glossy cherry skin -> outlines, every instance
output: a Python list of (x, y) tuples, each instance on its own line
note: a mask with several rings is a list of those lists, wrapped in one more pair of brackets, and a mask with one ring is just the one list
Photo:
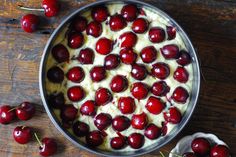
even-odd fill
[(132, 29), (134, 32), (139, 34), (144, 33), (147, 31), (149, 24), (147, 20), (143, 18), (137, 18), (133, 23), (132, 25)]
[(181, 50), (180, 52), (179, 59), (178, 57), (177, 62), (178, 64), (183, 66), (187, 65), (191, 63), (191, 57), (188, 52), (184, 51), (186, 50)]
[(141, 130), (145, 128), (148, 122), (148, 119), (146, 113), (142, 112), (141, 114), (135, 114), (133, 115), (131, 120), (131, 124), (133, 128)]
[(130, 48), (134, 47), (137, 42), (137, 35), (132, 32), (126, 32), (122, 34), (119, 38), (121, 42), (121, 46), (120, 44), (121, 47), (126, 47)]
[(91, 35), (91, 36), (95, 37), (95, 38), (100, 36), (102, 32), (102, 27), (101, 23), (100, 23), (96, 21), (91, 21), (87, 26), (86, 31), (87, 35)]
[(24, 15), (21, 20), (21, 26), (24, 31), (28, 33), (31, 33), (36, 31), (40, 22), (39, 19), (39, 17), (33, 14), (26, 14), (28, 15)]
[(132, 134), (128, 136), (128, 143), (130, 147), (134, 149), (138, 149), (142, 147), (144, 145), (145, 139), (143, 135), (139, 133), (132, 133)]
[(170, 91), (170, 87), (167, 85), (165, 81), (161, 81), (153, 83), (152, 88), (151, 86), (151, 90), (152, 94), (153, 94), (157, 96), (164, 96)]
[(74, 123), (72, 129), (73, 129), (73, 133), (77, 136), (79, 137), (83, 137), (87, 135), (89, 133), (90, 129), (89, 125), (83, 122), (79, 121), (78, 121)]
[(78, 32), (71, 32), (73, 33), (69, 33), (68, 40), (68, 46), (71, 48), (75, 49), (79, 48), (83, 45), (84, 41), (84, 37), (82, 33)]
[(18, 126), (14, 129), (13, 134), (13, 136), (16, 142), (20, 144), (25, 144), (29, 142), (31, 140), (32, 136), (31, 128), (23, 126)]
[(112, 125), (113, 129), (120, 132), (125, 130), (129, 128), (130, 126), (130, 122), (129, 118), (128, 118), (124, 116), (116, 116), (112, 121)]
[(113, 49), (113, 41), (107, 38), (103, 37), (101, 38), (97, 41), (96, 46), (95, 48), (98, 53), (102, 55), (106, 55), (110, 53)]
[(210, 155), (210, 157), (230, 157), (230, 152), (228, 147), (224, 145), (215, 145), (215, 146), (211, 148)]
[(105, 6), (96, 6), (98, 7), (94, 7), (91, 12), (91, 14), (92, 18), (96, 21), (101, 22), (105, 21), (109, 15), (108, 10)]
[(104, 66), (106, 70), (111, 70), (117, 68), (120, 64), (120, 60), (119, 55), (114, 54), (110, 54), (106, 56), (104, 60)]
[(199, 155), (202, 156), (206, 155), (210, 153), (210, 146), (211, 148), (209, 141), (207, 139), (199, 137), (200, 138), (195, 138), (191, 143), (191, 147), (194, 152)]
[(162, 113), (164, 114), (164, 117), (165, 121), (166, 121), (173, 124), (177, 124), (181, 121), (182, 117), (182, 116), (179, 110), (175, 107), (170, 107), (167, 112)]
[(113, 31), (118, 31), (126, 27), (127, 24), (124, 18), (120, 15), (116, 14), (116, 15), (111, 16), (109, 21), (110, 29)]
[(184, 157), (197, 157), (195, 153), (191, 152), (187, 152), (182, 155)]
[(74, 102), (75, 102), (79, 101), (83, 99), (85, 95), (85, 93), (82, 87), (80, 86), (72, 86), (74, 87), (70, 87), (67, 92), (67, 95), (70, 100)]
[(157, 78), (162, 79), (162, 80), (167, 78), (169, 76), (170, 72), (169, 65), (165, 63), (161, 62), (159, 62), (152, 65), (152, 67), (151, 72), (153, 76)]
[(80, 108), (80, 111), (82, 115), (86, 115), (91, 116), (95, 115), (96, 113), (95, 107), (96, 105), (95, 101), (91, 100), (88, 100), (82, 104)]
[(58, 1), (56, 0), (43, 0), (42, 2), (42, 6), (44, 10), (46, 16), (48, 17), (52, 17), (57, 15), (60, 9), (60, 5)]
[(138, 56), (137, 55), (134, 51), (133, 49), (129, 48), (124, 48), (122, 49), (121, 49), (120, 53), (120, 57), (121, 61), (125, 64), (133, 64), (136, 60)]
[(96, 91), (95, 96), (95, 101), (97, 105), (105, 105), (113, 100), (111, 99), (113, 98), (111, 93), (108, 89), (104, 88), (100, 88)]
[(76, 67), (74, 67), (68, 70), (70, 71), (67, 72), (67, 76), (68, 80), (73, 81), (71, 82), (79, 83), (83, 81), (85, 76), (84, 70), (80, 67), (78, 66)]
[(184, 67), (180, 67), (179, 65), (175, 71), (173, 76), (175, 80), (176, 80), (181, 83), (186, 83), (187, 82), (189, 77), (189, 73), (187, 71)]
[(88, 23), (87, 19), (81, 16), (76, 16), (73, 20), (71, 24), (71, 28), (76, 31), (79, 32), (83, 32), (86, 28)]
[(173, 92), (172, 96), (171, 97), (175, 102), (180, 103), (186, 103), (187, 98), (188, 100), (189, 95), (188, 91), (184, 88), (180, 86), (176, 88)]
[(90, 71), (90, 76), (92, 80), (92, 81), (97, 82), (99, 82), (106, 78), (106, 71), (104, 67), (102, 66), (97, 66), (93, 67)]
[(175, 38), (176, 36), (176, 28), (172, 26), (167, 26), (166, 29), (168, 37), (168, 40), (171, 40)]
[(148, 138), (152, 140), (156, 139), (161, 136), (161, 132), (162, 134), (161, 129), (162, 128), (157, 127), (155, 124), (151, 123), (152, 124), (149, 124), (146, 128), (144, 132), (144, 135)]
[(118, 101), (118, 108), (121, 112), (123, 114), (129, 114), (133, 113), (136, 107), (134, 99), (131, 97), (120, 97)]
[(135, 98), (139, 100), (144, 99), (147, 97), (149, 90), (147, 85), (141, 82), (137, 82), (133, 84), (131, 88), (131, 93)]
[(76, 108), (72, 105), (66, 105), (61, 109), (60, 113), (60, 117), (61, 117), (63, 121), (74, 121), (76, 119), (78, 111), (77, 108)]
[(97, 115), (94, 119), (94, 124), (99, 130), (103, 130), (110, 126), (112, 122), (112, 118), (110, 114), (105, 113), (101, 113)]
[(110, 87), (112, 91), (118, 93), (124, 91), (128, 88), (128, 81), (126, 77), (122, 75), (117, 75), (113, 77), (110, 83)]
[(156, 27), (152, 27), (151, 29), (150, 27), (149, 34), (149, 40), (153, 43), (159, 43), (164, 41), (165, 39), (165, 32), (162, 28)]
[(134, 64), (133, 66), (132, 64), (131, 76), (137, 80), (143, 80), (147, 77), (148, 73), (148, 72), (145, 66), (141, 64)]
[(93, 64), (94, 58), (94, 54), (93, 50), (89, 48), (84, 48), (86, 49), (82, 49), (79, 54), (77, 58), (78, 61), (82, 64)]
[(95, 131), (91, 131), (86, 137), (86, 143), (91, 147), (96, 147), (102, 144), (104, 140), (104, 137), (103, 137), (101, 132), (97, 130), (93, 130)]
[(126, 5), (122, 8), (121, 13), (121, 14), (125, 20), (130, 22), (131, 21), (135, 20), (137, 18), (138, 14), (138, 9), (135, 5), (131, 4), (127, 4), (129, 5)]
[(60, 63), (64, 62), (69, 61), (69, 57), (70, 57), (68, 49), (63, 45), (62, 44), (59, 44), (55, 45), (52, 49), (52, 55), (55, 60), (59, 63)]
[(33, 104), (29, 102), (24, 102), (20, 104), (16, 109), (16, 114), (19, 119), (24, 121), (27, 120), (31, 119), (35, 113), (35, 108)]
[(113, 137), (110, 142), (111, 147), (114, 149), (118, 150), (124, 148), (126, 144), (125, 138), (121, 137)]
[(49, 106), (53, 108), (58, 109), (62, 108), (64, 106), (65, 102), (64, 94), (61, 92), (59, 93), (49, 95), (48, 99), (49, 105)]
[(177, 59), (179, 56), (180, 55), (178, 46), (173, 44), (169, 44), (171, 45), (166, 45), (160, 49), (162, 54), (165, 59)]
[(57, 144), (55, 140), (51, 138), (43, 138), (41, 144), (42, 142), (42, 146), (41, 147), (40, 145), (39, 152), (41, 156), (46, 156), (44, 157), (49, 156), (50, 156), (56, 153), (57, 151)]
[(62, 69), (56, 66), (55, 66), (51, 68), (50, 68), (47, 73), (47, 77), (49, 81), (56, 83), (60, 83), (63, 82), (64, 78), (64, 73)]
[(145, 106), (147, 110), (151, 113), (156, 115), (161, 113), (165, 107), (165, 105), (159, 98), (152, 96), (150, 96), (147, 101), (146, 105)]
[(141, 58), (144, 63), (151, 63), (156, 60), (157, 56), (157, 51), (155, 47), (153, 46), (148, 46), (142, 49), (140, 54)]

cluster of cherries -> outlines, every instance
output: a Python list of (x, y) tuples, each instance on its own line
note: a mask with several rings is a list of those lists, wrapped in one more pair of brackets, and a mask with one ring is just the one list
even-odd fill
[[(10, 123), (16, 119), (16, 117), (21, 120), (24, 121), (31, 119), (35, 113), (35, 108), (33, 104), (29, 102), (24, 102), (19, 105), (19, 106), (12, 108), (12, 107), (8, 105), (4, 105), (0, 106), (0, 123), (5, 125)], [(39, 150), (40, 155), (45, 156), (49, 156), (55, 154), (57, 150), (57, 144), (55, 140), (51, 138), (43, 138), (42, 141), (39, 140), (35, 132), (34, 134), (35, 136), (40, 145)], [(29, 142), (31, 140), (33, 132), (32, 134), (32, 128), (25, 126), (18, 126), (14, 129), (13, 134), (13, 136), (16, 142), (20, 144), (25, 144)]]
[(188, 152), (183, 154), (183, 157), (204, 157), (208, 156), (211, 157), (230, 157), (230, 155), (229, 148), (227, 146), (219, 144), (213, 144), (213, 147), (211, 144), (207, 139), (202, 137), (197, 137), (199, 138), (196, 138), (192, 141), (191, 146), (193, 152)]
[[(84, 34), (81, 33), (85, 31), (87, 35), (97, 38), (101, 35), (103, 30), (101, 22), (106, 22), (110, 29), (115, 32), (121, 30), (127, 26), (127, 22), (132, 22), (132, 31), (126, 32), (119, 37), (121, 50), (119, 55), (115, 54), (111, 54), (115, 42), (105, 37), (101, 37), (97, 40), (95, 48), (96, 52), (101, 55), (106, 55), (103, 66), (94, 66), (90, 71), (90, 77), (93, 82), (100, 82), (106, 78), (106, 71), (116, 69), (122, 63), (132, 66), (131, 76), (138, 81), (144, 80), (149, 74), (153, 77), (157, 78), (161, 80), (156, 82), (150, 87), (146, 84), (142, 82), (136, 82), (132, 84), (130, 90), (133, 97), (120, 97), (118, 101), (118, 108), (123, 115), (118, 115), (112, 119), (111, 115), (107, 113), (100, 113), (96, 115), (96, 108), (102, 105), (106, 105), (113, 100), (112, 92), (117, 93), (125, 91), (128, 87), (128, 81), (125, 75), (117, 75), (113, 77), (110, 83), (110, 90), (106, 88), (100, 87), (95, 93), (95, 100), (88, 100), (81, 105), (80, 110), (80, 114), (88, 116), (94, 116), (94, 123), (98, 130), (90, 131), (90, 127), (86, 123), (79, 121), (74, 122), (77, 117), (78, 111), (72, 104), (65, 104), (64, 93), (51, 94), (48, 98), (49, 103), (53, 108), (60, 109), (60, 115), (64, 127), (72, 127), (75, 135), (79, 137), (85, 137), (88, 145), (94, 147), (98, 146), (102, 144), (106, 135), (104, 130), (110, 126), (116, 131), (118, 136), (111, 139), (110, 144), (113, 149), (121, 149), (125, 147), (127, 142), (133, 149), (138, 149), (142, 147), (144, 143), (144, 136), (139, 133), (133, 133), (125, 138), (120, 132), (126, 130), (131, 126), (136, 129), (142, 130), (145, 129), (144, 134), (146, 137), (152, 140), (166, 134), (167, 130), (166, 123), (171, 123), (176, 124), (180, 122), (182, 118), (180, 111), (174, 106), (170, 107), (164, 114), (165, 122), (161, 128), (152, 123), (148, 125), (148, 119), (146, 113), (134, 114), (131, 120), (124, 115), (133, 113), (136, 105), (134, 99), (140, 100), (145, 99), (150, 91), (154, 95), (149, 97), (145, 107), (151, 113), (156, 115), (161, 113), (166, 106), (163, 101), (155, 96), (166, 96), (170, 89), (164, 80), (170, 75), (170, 68), (165, 62), (158, 62), (152, 65), (150, 74), (144, 65), (153, 63), (156, 59), (158, 53), (154, 46), (147, 46), (141, 50), (140, 56), (144, 64), (138, 64), (136, 62), (138, 56), (133, 49), (137, 41), (137, 35), (134, 33), (141, 34), (147, 32), (149, 27), (149, 22), (144, 18), (137, 18), (138, 14), (146, 15), (143, 10), (140, 11), (135, 5), (129, 4), (122, 7), (121, 14), (109, 15), (108, 9), (104, 6), (98, 6), (93, 8), (91, 12), (92, 21), (88, 23), (87, 19), (81, 16), (77, 16), (72, 22), (69, 31), (67, 35), (68, 45), (71, 49), (78, 49), (84, 44)], [(161, 48), (161, 53), (166, 60), (175, 59), (180, 66), (174, 72), (174, 79), (181, 83), (187, 83), (189, 74), (184, 66), (191, 63), (191, 57), (185, 50), (179, 50), (178, 45), (170, 44)], [(67, 62), (71, 59), (68, 49), (62, 44), (57, 44), (52, 49), (52, 57), (59, 63)], [(67, 91), (67, 96), (71, 102), (80, 102), (85, 96), (85, 92), (81, 85), (71, 86)], [(75, 83), (81, 83), (85, 77), (85, 73), (82, 67), (76, 66), (68, 70), (66, 74), (67, 79)], [(55, 65), (48, 70), (47, 75), (48, 80), (54, 83), (63, 83), (65, 74), (63, 70), (59, 67)], [(93, 50), (89, 48), (85, 48), (80, 50), (79, 54), (76, 58), (81, 65), (89, 64), (93, 64), (95, 55)], [(166, 39), (165, 30), (159, 27), (151, 27), (148, 32), (149, 40), (153, 43), (160, 43)], [(171, 98), (178, 103), (185, 103), (189, 96), (188, 91), (179, 85), (174, 91)], [(168, 36), (167, 39), (171, 40), (175, 38), (176, 34), (175, 28), (171, 26), (167, 26), (166, 31)], [(107, 20), (110, 15), (109, 21)]]

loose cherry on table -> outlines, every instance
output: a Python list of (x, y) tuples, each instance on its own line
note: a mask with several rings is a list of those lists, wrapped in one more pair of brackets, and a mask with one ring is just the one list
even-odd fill
[(162, 128), (160, 128), (154, 124), (152, 123), (150, 124), (146, 127), (146, 128), (144, 132), (144, 135), (148, 138), (152, 140), (156, 139), (161, 136), (161, 132), (162, 134), (161, 129)]
[(143, 62), (146, 63), (151, 63), (156, 60), (157, 56), (157, 51), (155, 47), (153, 46), (146, 46), (148, 47), (144, 47), (141, 51), (140, 55)]
[(110, 114), (105, 113), (101, 113), (97, 115), (96, 116), (94, 119), (94, 125), (101, 131), (105, 129), (110, 125), (111, 125), (112, 121), (112, 118)]
[(136, 33), (140, 34), (146, 32), (148, 28), (149, 24), (147, 20), (143, 18), (138, 18), (133, 22), (132, 26), (132, 30)]
[(102, 144), (104, 140), (104, 137), (103, 137), (101, 132), (97, 130), (95, 130), (90, 132), (89, 132), (87, 136), (86, 134), (86, 143), (91, 147), (96, 147)]
[(137, 42), (137, 35), (132, 32), (126, 32), (122, 34), (119, 38), (121, 41), (121, 46), (120, 44), (121, 48), (123, 47), (126, 47), (130, 48), (134, 47)]
[(159, 43), (164, 41), (165, 39), (165, 31), (161, 28), (157, 27), (154, 27), (150, 28), (148, 35), (149, 33), (149, 40), (153, 43)]
[(218, 144), (218, 145), (213, 146), (210, 151), (210, 157), (230, 157), (230, 152), (228, 147), (227, 146)]
[(186, 103), (187, 99), (188, 99), (189, 95), (188, 91), (184, 88), (180, 86), (178, 87), (176, 87), (176, 88), (173, 92), (171, 97), (175, 102), (180, 103)]
[(130, 119), (125, 116), (115, 116), (117, 117), (113, 118), (112, 123), (112, 128), (115, 130), (120, 132), (125, 130), (129, 128), (130, 126)]
[(131, 76), (137, 80), (143, 80), (147, 77), (148, 73), (148, 72), (145, 66), (141, 64), (134, 64), (133, 66), (132, 64)]
[(180, 122), (182, 118), (182, 116), (179, 110), (175, 107), (171, 107), (167, 110), (169, 111), (165, 111), (164, 114), (163, 112), (165, 121), (173, 124), (177, 124), (180, 123)]
[(35, 113), (35, 108), (33, 104), (29, 102), (24, 102), (20, 104), (16, 109), (16, 116), (21, 120), (25, 120), (23, 121), (31, 119)]
[(99, 88), (95, 93), (95, 101), (97, 105), (105, 105), (110, 102), (111, 102), (113, 98), (111, 92), (106, 88)]
[(79, 101), (83, 99), (85, 95), (85, 93), (82, 87), (78, 85), (79, 86), (74, 86), (69, 88), (67, 92), (67, 95), (70, 100), (74, 102), (75, 102)]
[(117, 75), (113, 77), (110, 83), (110, 87), (113, 92), (119, 93), (126, 90), (128, 87), (128, 81), (126, 77), (122, 75)]
[(170, 70), (169, 65), (163, 62), (159, 62), (152, 65), (152, 67), (151, 72), (153, 76), (157, 78), (162, 79), (162, 80), (167, 78), (170, 74)]
[(47, 77), (49, 81), (56, 83), (60, 83), (63, 82), (64, 78), (64, 71), (60, 68), (56, 66), (55, 66), (51, 68), (50, 68), (47, 73)]
[(73, 81), (71, 82), (79, 83), (83, 81), (85, 76), (85, 75), (84, 71), (81, 67), (77, 66), (75, 67), (74, 67), (68, 70), (70, 71), (67, 72), (67, 76), (68, 80)]
[(96, 111), (96, 107), (95, 109), (96, 104), (95, 101), (91, 100), (88, 100), (82, 104), (80, 108), (80, 113), (83, 115), (91, 116), (95, 115)]
[(153, 94), (157, 96), (164, 96), (170, 91), (170, 87), (167, 85), (165, 81), (160, 81), (153, 83), (153, 84), (151, 88), (152, 95)]
[(69, 61), (69, 57), (70, 57), (68, 49), (62, 44), (59, 44), (55, 45), (52, 49), (52, 55), (55, 60), (59, 63), (60, 63), (64, 62)]
[(120, 97), (118, 101), (118, 108), (121, 112), (123, 114), (129, 114), (133, 113), (136, 107), (134, 99), (131, 97)]
[(171, 45), (166, 45), (160, 49), (162, 54), (165, 59), (176, 59), (178, 58), (180, 54), (178, 46), (173, 44), (169, 44)]
[(120, 64), (120, 59), (119, 55), (114, 54), (110, 54), (106, 56), (104, 60), (104, 66), (106, 70), (111, 70), (117, 68)]
[(92, 80), (92, 81), (97, 82), (99, 82), (105, 79), (106, 77), (106, 71), (104, 67), (102, 66), (97, 66), (93, 67), (90, 71), (90, 76)]
[(107, 38), (103, 37), (101, 38), (97, 41), (96, 46), (95, 48), (98, 53), (102, 55), (106, 55), (110, 53), (113, 49), (113, 41)]
[(141, 114), (135, 114), (133, 115), (131, 120), (131, 124), (133, 128), (141, 130), (145, 128), (148, 122), (148, 119), (146, 113), (142, 112)]
[(136, 82), (132, 85), (131, 89), (131, 93), (135, 98), (139, 100), (144, 99), (147, 97), (149, 90), (148, 86), (144, 83), (140, 82)]
[(186, 83), (188, 81), (189, 75), (188, 71), (183, 67), (179, 67), (181, 66), (177, 67), (177, 68), (174, 72), (174, 76), (173, 74), (174, 79), (181, 83)]
[(0, 107), (0, 123), (3, 124), (8, 124), (12, 122), (16, 117), (16, 115), (14, 109), (12, 109), (12, 107), (8, 105), (4, 105)]
[(16, 142), (18, 142), (20, 144), (25, 144), (29, 142), (31, 140), (32, 136), (32, 132), (30, 127), (24, 126), (18, 126), (14, 129), (13, 134), (13, 136)]
[(126, 5), (122, 8), (121, 13), (121, 14), (126, 21), (130, 22), (136, 19), (138, 15), (138, 10), (137, 6), (136, 6), (132, 4), (127, 4), (129, 5)]
[(112, 16), (111, 16), (109, 21), (110, 29), (113, 31), (118, 31), (126, 27), (127, 25), (127, 24), (125, 20), (121, 15), (117, 14)]
[(128, 136), (128, 141), (127, 139), (129, 146), (130, 144), (130, 147), (134, 149), (138, 149), (142, 147), (144, 145), (145, 139), (143, 135), (139, 133), (133, 133)]
[(85, 48), (85, 49), (80, 50), (80, 52), (77, 58), (78, 61), (82, 64), (93, 64), (95, 54), (94, 56), (94, 54), (93, 50), (89, 48)]
[(133, 64), (136, 60), (138, 56), (137, 55), (132, 48), (123, 48), (122, 50), (121, 48), (120, 54), (120, 58), (123, 63), (128, 64)]
[(110, 142), (110, 144), (113, 149), (117, 149), (118, 150), (124, 148), (126, 144), (126, 141), (124, 137), (119, 137), (121, 136), (117, 137), (113, 137)]
[(147, 101), (146, 105), (145, 106), (147, 110), (151, 113), (156, 115), (161, 113), (165, 107), (165, 105), (159, 98), (152, 96), (150, 96)]
[(39, 17), (37, 15), (31, 14), (27, 14), (23, 16), (21, 20), (21, 25), (22, 29), (26, 32), (31, 33), (36, 31), (40, 22)]
[(94, 20), (98, 22), (102, 22), (106, 20), (109, 15), (107, 7), (103, 6), (96, 6), (98, 7), (94, 7), (91, 12), (91, 15), (93, 19)]
[(87, 135), (89, 133), (90, 127), (88, 126), (89, 125), (83, 122), (78, 121), (74, 123), (72, 127), (73, 131), (74, 134), (79, 137), (83, 137)]
[(96, 21), (91, 21), (87, 26), (86, 31), (87, 35), (90, 35), (96, 38), (100, 36), (102, 32), (102, 27), (101, 23), (100, 23)]
[(191, 143), (191, 147), (193, 151), (197, 154), (201, 156), (204, 156), (210, 153), (210, 146), (211, 148), (210, 143), (207, 139), (200, 137), (197, 138), (195, 138)]

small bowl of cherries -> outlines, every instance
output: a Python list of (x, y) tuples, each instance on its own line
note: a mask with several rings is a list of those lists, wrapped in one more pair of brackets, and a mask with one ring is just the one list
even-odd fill
[(192, 135), (186, 136), (181, 139), (171, 151), (169, 155), (169, 157), (231, 157), (229, 148), (226, 143), (225, 143), (213, 134), (210, 134), (199, 132)]

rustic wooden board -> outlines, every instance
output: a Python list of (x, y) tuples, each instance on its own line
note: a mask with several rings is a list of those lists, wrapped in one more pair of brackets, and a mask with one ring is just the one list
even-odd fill
[[(165, 11), (171, 16), (183, 27), (190, 37), (199, 55), (201, 62), (201, 67), (204, 78), (201, 85), (201, 91), (199, 101), (197, 107), (191, 120), (180, 135), (174, 140), (162, 149), (163, 153), (166, 150), (170, 151), (181, 137), (198, 131), (214, 133), (228, 144), (232, 152), (232, 156), (236, 156), (236, 125), (236, 2), (233, 0), (221, 1), (223, 0), (210, 0), (206, 1), (196, 0), (170, 0), (166, 1), (160, 0), (144, 0)], [(48, 19), (42, 16), (42, 23), (39, 31), (33, 34), (24, 33), (20, 28), (19, 19), (27, 12), (17, 9), (17, 4), (34, 7), (40, 7), (41, 0), (26, 0), (22, 1), (12, 0), (1, 0), (0, 11), (0, 104), (6, 104), (17, 105), (23, 101), (31, 101), (37, 103), (37, 114), (32, 120), (25, 122), (15, 122), (6, 126), (0, 126), (0, 157), (34, 157), (38, 156), (38, 146), (34, 140), (28, 145), (20, 145), (14, 142), (12, 135), (12, 131), (16, 125), (23, 125), (32, 126), (42, 137), (46, 136), (56, 138), (59, 142), (59, 152), (55, 156), (59, 157), (90, 156), (95, 156), (95, 155), (75, 147), (58, 132), (50, 121), (42, 106), (39, 93), (38, 84), (38, 74), (39, 64), (44, 46), (51, 33), (66, 16), (78, 8), (86, 4), (93, 2), (93, 0), (66, 0), (62, 1), (62, 10), (59, 16)], [(145, 156), (158, 156), (160, 151), (155, 151)], [(44, 13), (38, 13), (40, 16)]]

